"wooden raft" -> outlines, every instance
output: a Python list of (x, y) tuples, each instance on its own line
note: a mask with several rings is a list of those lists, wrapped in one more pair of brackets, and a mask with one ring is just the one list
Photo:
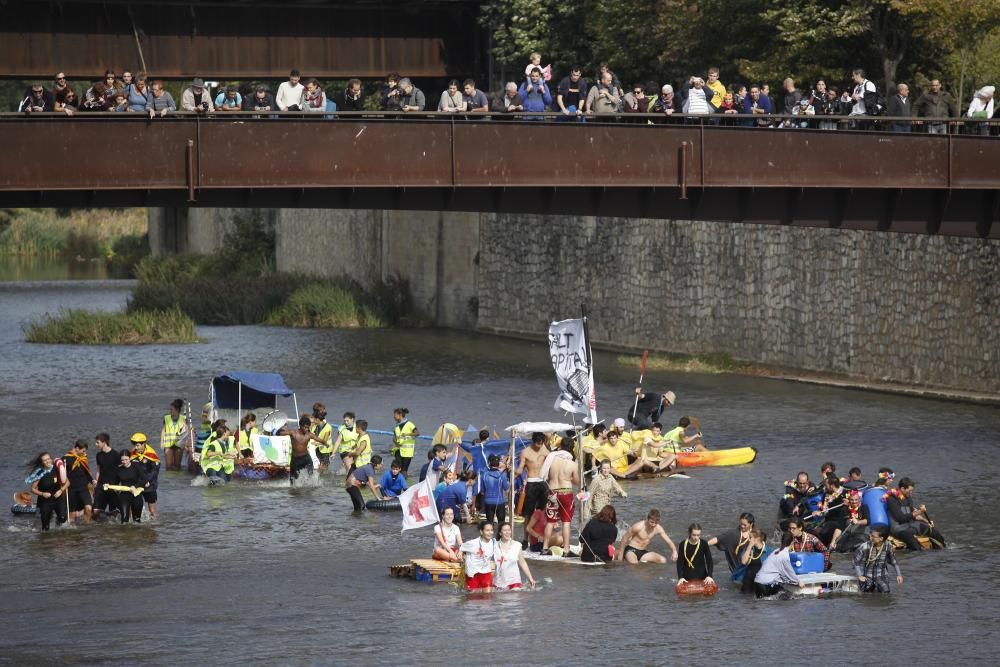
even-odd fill
[(430, 583), (447, 582), (457, 579), (461, 571), (461, 564), (451, 563), (430, 559), (414, 559), (407, 564), (393, 565), (388, 568), (390, 576), (402, 578), (413, 578), (420, 582)]

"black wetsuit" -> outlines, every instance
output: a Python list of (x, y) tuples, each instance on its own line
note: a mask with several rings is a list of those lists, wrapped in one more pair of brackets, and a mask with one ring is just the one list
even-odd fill
[(920, 551), (922, 547), (916, 537), (925, 536), (939, 543), (943, 547), (945, 543), (943, 536), (937, 530), (926, 523), (916, 520), (913, 516), (913, 506), (912, 499), (904, 500), (890, 493), (886, 503), (886, 508), (890, 524), (890, 534), (906, 544), (908, 550)]
[(69, 498), (69, 511), (74, 512), (82, 511), (88, 505), (92, 507), (94, 501), (91, 495), (89, 487), (93, 480), (86, 468), (80, 463), (74, 469), (74, 457), (70, 456), (63, 457), (70, 485), (68, 490)]
[[(134, 523), (141, 523), (143, 507), (143, 495), (134, 496), (130, 491), (118, 491), (119, 508), (121, 513), (121, 523), (128, 522), (130, 515)], [(145, 486), (147, 479), (144, 470), (133, 462), (129, 467), (120, 466), (117, 471), (117, 483), (120, 485), (134, 487), (141, 489)]]
[(750, 561), (746, 566), (743, 578), (741, 582), (741, 593), (755, 593), (755, 578), (761, 567), (765, 558), (764, 553), (767, 550), (763, 547), (756, 549), (753, 547), (748, 547), (750, 550)]
[(121, 459), (121, 453), (113, 449), (108, 452), (98, 452), (95, 457), (98, 470), (98, 483), (95, 490), (94, 511), (110, 511), (119, 507), (118, 498), (115, 491), (103, 491), (103, 484), (109, 484), (114, 485), (118, 483), (117, 473)]
[(595, 516), (585, 526), (580, 536), (582, 548), (580, 559), (585, 562), (595, 562), (599, 561), (608, 562), (612, 560), (608, 547), (616, 542), (618, 533), (617, 526), (610, 522), (602, 522)]
[(665, 407), (660, 394), (651, 392), (646, 392), (643, 397), (638, 400), (637, 404), (630, 405), (627, 415), (629, 420), (637, 430), (652, 429), (653, 423), (659, 422)]
[(795, 485), (785, 487), (785, 494), (779, 503), (779, 507), (782, 517), (791, 517), (795, 508), (799, 507), (798, 517), (805, 517), (808, 513), (808, 508), (806, 504), (807, 498), (817, 494), (817, 489), (810, 483), (809, 487), (805, 492), (799, 491)]
[(54, 497), (55, 493), (60, 489), (61, 484), (59, 483), (57, 470), (54, 466), (51, 471), (42, 476), (37, 483), (38, 491), (53, 494), (53, 497), (48, 498), (38, 496), (37, 504), (42, 524), (42, 528), (45, 532), (49, 529), (53, 512), (57, 517), (57, 523), (62, 524), (66, 522), (68, 517), (67, 510), (67, 500), (65, 496)]
[(702, 580), (708, 577), (712, 577), (714, 565), (710, 547), (703, 539), (696, 545), (691, 545), (686, 539), (678, 546), (679, 556), (677, 562), (677, 569), (678, 577), (688, 580)]
[(849, 514), (845, 497), (841, 494), (833, 497), (827, 497), (826, 506), (832, 508), (826, 514), (822, 522), (812, 531), (825, 545), (829, 546), (835, 533), (838, 529), (842, 531), (846, 528)]
[(868, 522), (864, 524), (854, 524), (850, 523), (850, 513), (849, 509), (845, 519), (846, 523), (841, 536), (838, 539), (835, 550), (840, 553), (853, 553), (857, 546), (867, 541), (867, 536), (871, 523), (869, 511), (867, 505), (859, 505), (857, 518)]

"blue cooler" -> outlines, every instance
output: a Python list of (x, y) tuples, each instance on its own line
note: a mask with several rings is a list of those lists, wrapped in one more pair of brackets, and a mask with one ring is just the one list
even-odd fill
[(804, 552), (789, 552), (790, 560), (794, 571), (798, 574), (823, 573), (824, 569), (824, 557), (822, 553)]

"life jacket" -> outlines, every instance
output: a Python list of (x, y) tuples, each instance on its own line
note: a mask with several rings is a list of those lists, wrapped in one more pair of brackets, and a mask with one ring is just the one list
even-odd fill
[(416, 431), (416, 427), (410, 420), (405, 420), (397, 424), (394, 428), (394, 432), (396, 439), (396, 443), (394, 451), (398, 451), (399, 457), (409, 458), (413, 458), (416, 441), (416, 437), (411, 434)]
[(369, 464), (372, 456), (372, 451), (370, 435), (366, 433), (359, 436), (355, 448), (363, 442), (365, 446), (361, 453), (357, 457), (355, 463), (355, 467), (360, 467)]
[(339, 433), (341, 441), (338, 451), (340, 453), (350, 452), (357, 448), (357, 445), (359, 437), (355, 428), (342, 425), (339, 429)]
[(164, 433), (163, 440), (163, 448), (175, 447), (179, 445), (178, 440), (179, 436), (185, 425), (186, 419), (184, 415), (179, 415), (177, 421), (173, 421), (170, 414), (166, 414), (163, 418), (163, 429)]
[(331, 454), (333, 449), (332, 434), (332, 425), (325, 420), (317, 424), (310, 425), (310, 431), (325, 444), (316, 446), (317, 452), (324, 454)]

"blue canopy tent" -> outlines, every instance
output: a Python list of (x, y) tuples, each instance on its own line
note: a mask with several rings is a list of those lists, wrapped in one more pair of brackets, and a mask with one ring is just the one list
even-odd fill
[(288, 387), (280, 374), (273, 373), (242, 371), (233, 371), (220, 374), (213, 378), (211, 388), (212, 403), (216, 408), (241, 411), (244, 405), (254, 408), (269, 407), (275, 409), (277, 396), (292, 397), (297, 419), (298, 407), (294, 391)]

